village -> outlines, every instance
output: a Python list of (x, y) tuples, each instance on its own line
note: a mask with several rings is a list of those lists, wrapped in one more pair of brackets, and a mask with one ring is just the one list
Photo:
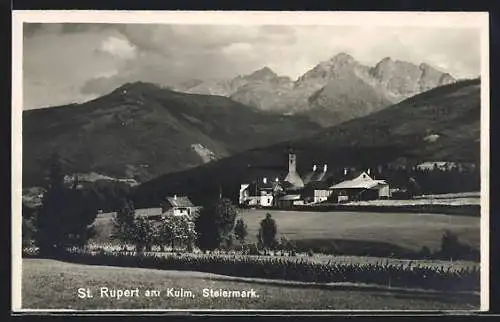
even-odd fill
[(239, 205), (243, 207), (273, 207), (286, 208), (311, 204), (316, 204), (328, 201), (339, 203), (355, 200), (388, 199), (391, 195), (389, 184), (384, 180), (374, 179), (371, 170), (361, 171), (344, 168), (342, 181), (331, 183), (334, 179), (333, 174), (329, 173), (327, 163), (321, 166), (313, 165), (311, 171), (302, 178), (297, 169), (297, 156), (291, 152), (288, 156), (288, 172), (276, 171), (272, 173), (268, 173), (269, 177), (256, 178), (252, 183), (241, 183)]
[[(268, 168), (249, 169), (240, 186), (238, 194), (238, 200), (234, 202), (240, 209), (274, 209), (279, 210), (304, 208), (314, 210), (317, 206), (354, 205), (365, 202), (389, 203), (396, 200), (411, 201), (422, 197), (417, 195), (423, 191), (416, 179), (411, 177), (401, 185), (401, 179), (381, 174), (380, 166), (376, 169), (357, 169), (352, 167), (329, 169), (327, 164), (313, 164), (310, 170), (301, 175), (297, 169), (297, 155), (292, 152), (288, 152), (288, 166)], [(194, 203), (189, 195), (174, 194), (165, 196), (158, 208), (151, 208), (137, 209), (137, 214), (152, 220), (159, 220), (169, 215), (184, 215), (191, 216), (197, 213), (202, 207)], [(427, 161), (415, 165), (413, 169), (427, 177), (433, 171), (446, 175), (459, 178), (466, 172), (475, 170), (474, 164), (439, 161), (433, 162)]]

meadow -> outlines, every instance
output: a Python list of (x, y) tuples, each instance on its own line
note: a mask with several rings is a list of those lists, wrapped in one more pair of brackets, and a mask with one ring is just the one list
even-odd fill
[[(255, 242), (260, 222), (265, 216), (267, 212), (271, 213), (278, 226), (278, 239), (284, 237), (296, 241), (330, 241), (334, 240), (351, 241), (361, 241), (367, 243), (386, 243), (410, 250), (417, 251), (425, 246), (432, 250), (440, 249), (441, 237), (446, 229), (459, 237), (460, 242), (471, 246), (476, 249), (480, 248), (480, 217), (444, 215), (436, 214), (352, 212), (315, 212), (241, 209), (237, 217), (244, 220), (248, 228), (248, 242)], [(94, 240), (98, 242), (107, 242), (111, 233), (111, 220), (112, 214), (101, 214), (96, 221), (95, 226), (98, 233)]]
[[(167, 271), (151, 269), (84, 265), (46, 259), (23, 259), (22, 304), (23, 309), (201, 309), (212, 309), (257, 310), (261, 309), (330, 310), (477, 310), (479, 306), (479, 296), (473, 293), (463, 294), (442, 293), (438, 292), (366, 287), (359, 285), (321, 285), (309, 283), (298, 283), (246, 278), (238, 278), (206, 273), (187, 271)], [(117, 299), (99, 297), (98, 291), (100, 287), (119, 289), (139, 289), (141, 295), (146, 290), (160, 290), (160, 296), (152, 297), (141, 296)], [(254, 289), (258, 298), (216, 298), (202, 297), (204, 288), (212, 289), (243, 290)], [(170, 288), (189, 290), (193, 293), (193, 297), (168, 297), (167, 290)], [(89, 288), (95, 297), (82, 299), (77, 296), (77, 288)]]
[(284, 236), (292, 240), (320, 239), (353, 240), (388, 243), (413, 250), (418, 250), (425, 246), (432, 250), (439, 249), (443, 232), (449, 230), (458, 236), (461, 242), (479, 249), (480, 241), (480, 222), (478, 217), (442, 215), (438, 214), (388, 213), (348, 212), (307, 212), (252, 210), (242, 210), (238, 218), (243, 218), (248, 227), (249, 239), (255, 240), (258, 232), (260, 222), (267, 212), (271, 213), (278, 226), (278, 238)]

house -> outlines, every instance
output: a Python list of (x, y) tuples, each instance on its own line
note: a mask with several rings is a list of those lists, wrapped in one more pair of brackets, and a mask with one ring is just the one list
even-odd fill
[(328, 183), (324, 181), (314, 181), (307, 184), (303, 191), (302, 196), (306, 204), (307, 203), (317, 203), (325, 201), (330, 197), (333, 191)]
[(475, 169), (475, 163), (466, 163), (462, 162), (460, 163), (456, 162), (442, 161), (425, 161), (415, 166), (416, 170), (425, 171), (431, 171), (436, 169), (442, 171), (449, 171), (454, 169), (460, 171), (458, 172), (470, 171)]
[(274, 181), (270, 182), (266, 176), (261, 180), (252, 182), (251, 184), (242, 184), (240, 188), (239, 204), (242, 206), (261, 207), (270, 207), (275, 205), (275, 197), (279, 191), (283, 191), (279, 183), (279, 179), (276, 177)]
[(330, 188), (330, 184), (326, 181), (329, 179), (327, 173), (327, 164), (320, 168), (315, 165), (313, 165), (312, 171), (306, 175), (305, 182), (305, 186), (302, 192), (302, 197), (305, 204), (310, 203), (317, 203), (325, 201), (329, 198), (333, 191)]
[(431, 170), (438, 169), (444, 171), (449, 170), (447, 169), (451, 167), (455, 165), (454, 164), (449, 162), (443, 161), (429, 161), (418, 164), (416, 167), (417, 170)]
[(301, 205), (304, 203), (300, 194), (288, 194), (279, 198), (278, 202), (278, 206), (282, 208), (289, 208), (295, 205)]
[(186, 196), (179, 196), (175, 195), (172, 197), (167, 197), (161, 205), (162, 209), (162, 215), (164, 216), (170, 214), (177, 216), (186, 215), (191, 216), (196, 212), (197, 208), (193, 204), (190, 199)]
[(296, 170), (296, 155), (291, 152), (288, 156), (288, 171), (286, 172), (282, 167), (278, 168), (266, 167), (268, 168), (254, 168), (248, 176), (254, 177), (245, 179), (250, 183), (245, 183), (240, 185), (239, 198), (239, 204), (242, 206), (265, 207), (278, 206), (282, 197), (288, 194), (300, 195), (299, 191), (304, 188), (304, 182)]
[(375, 180), (366, 172), (354, 172), (349, 175), (341, 182), (333, 185), (330, 188), (333, 197), (336, 202), (342, 202), (354, 200), (368, 200), (390, 198), (390, 191), (389, 184), (384, 180)]

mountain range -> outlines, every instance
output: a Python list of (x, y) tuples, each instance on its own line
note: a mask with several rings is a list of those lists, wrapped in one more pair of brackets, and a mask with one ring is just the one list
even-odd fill
[(190, 93), (225, 96), (235, 101), (267, 111), (285, 114), (305, 114), (313, 120), (323, 126), (330, 126), (375, 112), (402, 100), (435, 87), (455, 82), (454, 78), (450, 74), (441, 72), (425, 63), (419, 65), (386, 57), (372, 67), (361, 64), (348, 54), (340, 53), (328, 60), (321, 62), (294, 81), (288, 77), (278, 75), (267, 66), (246, 76), (238, 76), (232, 79), (212, 80), (202, 80), (196, 79), (171, 86), (175, 91)]
[(297, 156), (297, 166), (299, 173), (303, 174), (312, 168), (312, 164), (328, 164), (328, 168), (350, 167), (365, 168), (396, 162), (407, 162), (415, 164), (426, 161), (453, 161), (479, 164), (480, 154), (480, 79), (457, 82), (435, 88), (402, 101), (383, 110), (324, 129), (317, 133), (283, 142), (242, 152), (226, 158), (205, 164), (196, 168), (164, 175), (138, 186), (136, 192), (136, 204), (141, 207), (156, 205), (166, 194), (188, 194), (199, 202), (204, 198), (210, 198), (218, 194), (221, 186), (225, 194), (236, 200), (239, 186), (245, 179), (251, 169), (259, 169), (280, 168), (286, 171), (287, 163), (287, 151), (293, 147)]
[(288, 116), (270, 113), (238, 103), (226, 97), (180, 93), (148, 83), (137, 82), (126, 84), (106, 95), (86, 103), (23, 111), (23, 187), (41, 185), (48, 166), (46, 162), (52, 153), (57, 152), (63, 160), (70, 172), (88, 173), (92, 172), (116, 178), (130, 178), (142, 182), (162, 174), (187, 169), (249, 149), (311, 134), (318, 130), (318, 125), (304, 116), (294, 115)]
[[(425, 64), (418, 65), (385, 58), (373, 67), (364, 66), (346, 54), (339, 54), (326, 61), (320, 63), (295, 81), (278, 75), (266, 67), (251, 74), (228, 80), (209, 81), (193, 79), (170, 87), (141, 82), (128, 83), (101, 97), (86, 103), (23, 111), (23, 187), (41, 186), (49, 157), (55, 151), (61, 156), (70, 172), (89, 173), (120, 179), (133, 179), (140, 183), (165, 174), (182, 171), (220, 160), (248, 150), (267, 147), (282, 142), (292, 142), (296, 139), (307, 138), (316, 133), (322, 133), (314, 141), (324, 142), (326, 149), (320, 145), (320, 154), (330, 149), (329, 132), (343, 127), (344, 123), (383, 111), (391, 105), (417, 93), (456, 82), (450, 75), (440, 72)], [(316, 145), (306, 140), (304, 144), (312, 148)], [(340, 127), (322, 128), (341, 123)]]

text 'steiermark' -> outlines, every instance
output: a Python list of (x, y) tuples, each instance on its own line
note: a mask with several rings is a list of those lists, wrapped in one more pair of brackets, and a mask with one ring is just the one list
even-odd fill
[(140, 290), (139, 288), (131, 289), (117, 289), (105, 287), (101, 287), (94, 291), (89, 288), (78, 288), (77, 292), (77, 296), (82, 299), (87, 299), (96, 297), (101, 298), (107, 298), (119, 300), (123, 298), (156, 297), (179, 298), (195, 298), (199, 296), (206, 298), (259, 298), (259, 294), (253, 289), (236, 290), (204, 288), (200, 291), (194, 291), (181, 288), (168, 288), (163, 290), (149, 289)]

